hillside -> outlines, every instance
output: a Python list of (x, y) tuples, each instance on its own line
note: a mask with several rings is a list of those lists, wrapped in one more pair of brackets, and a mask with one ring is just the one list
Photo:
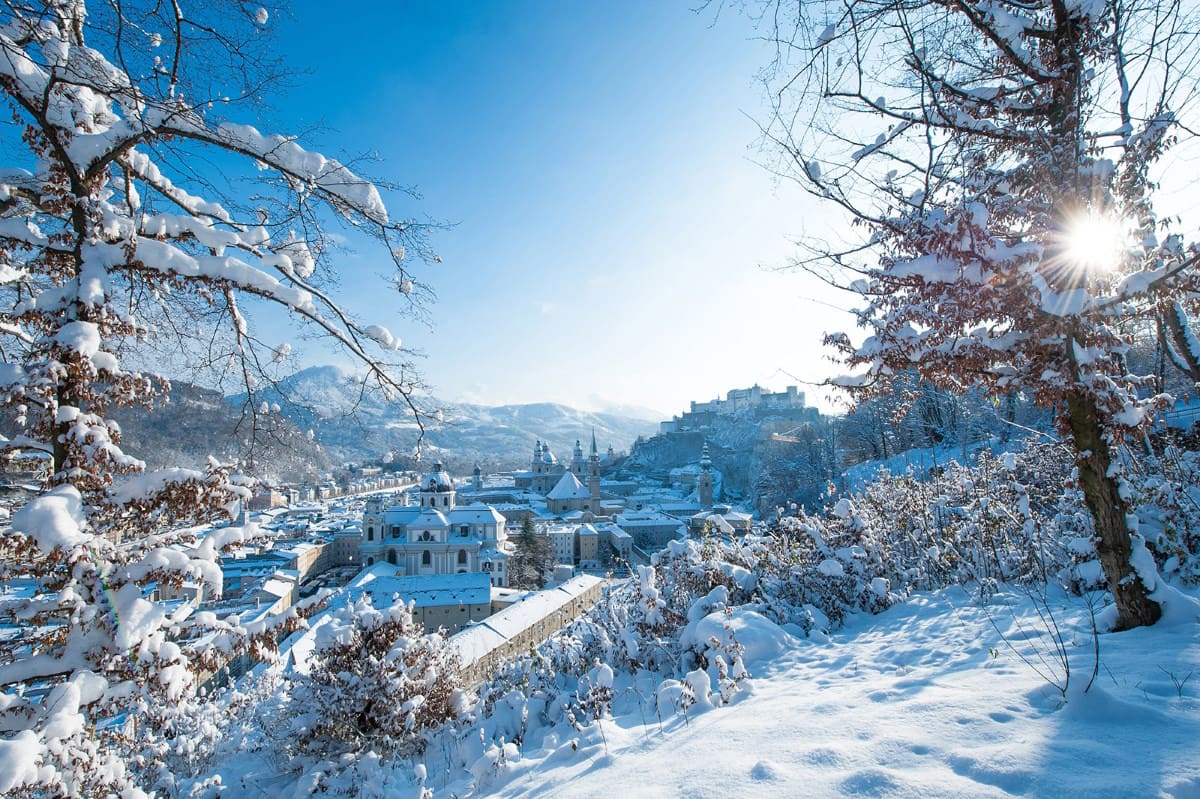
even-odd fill
[[(500, 697), (486, 725), (465, 729), (452, 745), (429, 750), (423, 759), (388, 762), (367, 756), (324, 772), (329, 762), (299, 780), (277, 772), (260, 726), (223, 759), (219, 787), (199, 796), (256, 799), (308, 785), (364, 797), (419, 796), (418, 773), (434, 797), (647, 797), (998, 797), (1167, 797), (1189, 799), (1200, 794), (1200, 765), (1193, 755), (1200, 736), (1200, 684), (1188, 679), (1200, 658), (1195, 599), (1177, 593), (1171, 617), (1155, 627), (1099, 636), (1100, 675), (1087, 687), (1096, 661), (1087, 600), (1055, 593), (1049, 603), (1064, 631), (1071, 676), (1068, 684), (1052, 652), (1051, 632), (1030, 595), (1017, 590), (999, 594), (983, 607), (958, 587), (919, 595), (876, 616), (856, 615), (831, 636), (779, 627), (748, 608), (735, 608), (727, 624), (744, 648), (743, 661), (750, 674), (725, 704), (656, 711), (664, 690), (653, 676), (616, 676), (612, 709), (599, 721), (545, 723), (559, 714), (534, 695)], [(721, 612), (691, 624), (691, 637), (722, 634)], [(503, 736), (506, 728), (509, 744), (482, 748), (479, 735)]]
[[(600, 449), (627, 450), (638, 437), (652, 434), (658, 425), (655, 421), (612, 414), (587, 412), (552, 403), (491, 406), (444, 402), (424, 397), (422, 406), (442, 409), (441, 421), (429, 424), (423, 451), (429, 457), (441, 457), (451, 471), (468, 471), (477, 460), (485, 469), (506, 469), (527, 467), (536, 440), (548, 441), (559, 457), (568, 457), (576, 440), (589, 441), (594, 429)], [(389, 451), (403, 456), (411, 452), (416, 441), (417, 429), (404, 403), (388, 402), (372, 392), (363, 392), (351, 376), (330, 365), (302, 370), (261, 393), (261, 400), (280, 405), (281, 413), (302, 429), (311, 429), (330, 457), (339, 462), (377, 459)], [(245, 401), (244, 394), (227, 398), (234, 405)]]
[(274, 480), (289, 481), (311, 478), (329, 469), (331, 463), (317, 442), (311, 441), (298, 426), (278, 415), (261, 419), (262, 426), (252, 448), (251, 424), (243, 416), (241, 406), (229, 404), (219, 392), (180, 381), (173, 381), (168, 401), (151, 409), (133, 408), (119, 410), (113, 414), (123, 433), (124, 448), (131, 454), (146, 461), (150, 468), (183, 467), (202, 469), (210, 455), (223, 462), (241, 463), (252, 474)]
[(825, 431), (832, 422), (810, 407), (791, 411), (771, 410), (742, 412), (731, 415), (716, 415), (702, 428), (657, 434), (637, 443), (622, 466), (627, 472), (662, 479), (673, 469), (698, 462), (703, 446), (707, 441), (714, 467), (723, 475), (727, 500), (742, 501), (765, 512), (786, 501), (812, 502), (837, 475), (833, 470), (836, 458), (832, 448), (835, 436)]

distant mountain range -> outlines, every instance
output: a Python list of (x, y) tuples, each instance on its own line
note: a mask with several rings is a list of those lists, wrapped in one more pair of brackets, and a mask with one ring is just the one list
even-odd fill
[[(451, 471), (467, 472), (477, 460), (486, 470), (520, 468), (528, 465), (537, 439), (549, 443), (559, 459), (569, 459), (576, 439), (589, 447), (593, 429), (602, 454), (611, 445), (616, 451), (628, 451), (639, 436), (652, 436), (658, 428), (657, 420), (606, 413), (588, 412), (553, 403), (543, 403), (490, 406), (461, 403), (442, 403), (427, 397), (421, 405), (442, 410), (441, 422), (427, 424), (423, 455), (426, 459), (441, 458)], [(390, 452), (403, 459), (411, 455), (417, 439), (417, 426), (404, 402), (387, 401), (376, 392), (364, 392), (353, 377), (332, 366), (307, 368), (256, 394), (256, 402), (279, 406), (279, 414), (302, 430), (311, 430), (327, 457), (336, 462), (373, 461)], [(230, 407), (239, 408), (247, 402), (244, 394), (225, 398)]]

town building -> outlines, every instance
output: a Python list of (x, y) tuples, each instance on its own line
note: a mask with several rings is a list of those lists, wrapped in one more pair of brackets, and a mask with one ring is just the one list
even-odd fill
[(368, 595), (376, 608), (390, 607), (398, 598), (410, 606), (413, 619), (424, 626), (429, 633), (442, 628), (449, 634), (455, 633), (470, 623), (480, 621), (492, 615), (491, 587), (488, 575), (482, 573), (444, 574), (432, 576), (408, 576), (401, 574), (399, 566), (386, 563), (377, 563), (358, 574), (347, 587), (348, 602), (352, 603), (361, 595)]
[(459, 655), (464, 681), (471, 688), (487, 678), (502, 661), (528, 652), (593, 606), (602, 598), (605, 580), (589, 575), (579, 575), (558, 586), (529, 594), (520, 601), (479, 623), (469, 626), (447, 640)]
[(462, 573), (487, 573), (493, 586), (507, 586), (509, 549), (505, 517), (493, 507), (480, 503), (457, 506), (454, 483), (439, 462), (418, 483), (417, 504), (385, 507), (385, 499), (374, 497), (367, 499), (358, 556), (366, 568), (382, 561), (400, 567), (405, 575), (438, 575)]

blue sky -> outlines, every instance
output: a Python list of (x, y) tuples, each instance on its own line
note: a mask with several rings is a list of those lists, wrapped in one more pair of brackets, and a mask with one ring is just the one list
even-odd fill
[[(418, 188), (423, 198), (394, 210), (453, 223), (431, 242), (444, 262), (424, 273), (439, 297), (431, 309), (432, 329), (398, 320), (371, 276), (385, 270), (377, 254), (365, 248), (342, 265), (347, 304), (372, 320), (381, 320), (426, 356), (420, 364), (435, 396), (488, 403), (555, 401), (583, 407), (630, 403), (670, 413), (733, 388), (759, 383), (777, 390), (794, 379), (818, 380), (835, 370), (823, 357), (820, 335), (851, 323), (821, 303), (839, 301), (806, 274), (774, 272), (793, 251), (789, 238), (829, 225), (813, 202), (789, 185), (776, 185), (753, 146), (765, 106), (754, 74), (770, 57), (745, 18), (727, 10), (720, 16), (680, 2), (599, 2), (329, 3), (303, 0), (290, 19), (272, 18), (273, 34), (301, 75), (271, 111), (289, 133), (320, 123), (325, 128), (304, 141), (334, 154), (377, 151), (376, 175)], [(319, 349), (304, 354), (307, 364), (331, 360)]]

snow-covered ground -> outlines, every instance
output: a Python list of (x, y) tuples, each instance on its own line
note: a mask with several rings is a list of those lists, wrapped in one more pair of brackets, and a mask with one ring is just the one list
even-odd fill
[[(731, 797), (796, 796), (993, 797), (1200, 797), (1200, 673), (1200, 626), (1193, 622), (1100, 636), (1100, 673), (1086, 694), (1094, 660), (1089, 618), (1082, 600), (1057, 608), (1059, 624), (1066, 623), (1072, 673), (1066, 698), (1016, 656), (1001, 634), (1040, 667), (1062, 672), (1050, 651), (1050, 641), (1027, 596), (1003, 594), (987, 610), (974, 605), (959, 589), (921, 596), (876, 617), (859, 616), (827, 642), (772, 635), (764, 623), (747, 639), (752, 676), (750, 694), (731, 705), (663, 722), (643, 718), (630, 694), (617, 704), (616, 719), (603, 721), (608, 753), (595, 727), (584, 732), (578, 752), (550, 737), (547, 747), (527, 749), (521, 760), (474, 792), (467, 782), (449, 785), (445, 794), (515, 797)], [(1180, 691), (1174, 685), (1192, 675)]]
[[(1195, 604), (1174, 607), (1171, 618), (1152, 628), (1094, 637), (1085, 600), (1058, 595), (1049, 602), (1066, 644), (1071, 672), (1068, 686), (1050, 634), (1028, 595), (1009, 590), (981, 608), (959, 588), (918, 596), (877, 616), (857, 615), (831, 637), (796, 638), (754, 613), (738, 609), (732, 618), (752, 676), (729, 705), (658, 716), (654, 709), (655, 681), (632, 684), (618, 674), (613, 714), (583, 729), (540, 727), (532, 716), (521, 750), (509, 744), (506, 758), (478, 758), (469, 772), (451, 763), (479, 744), (427, 751), (424, 764), (403, 763), (371, 773), (353, 789), (360, 796), (418, 796), (414, 773), (423, 771), (435, 797), (686, 797), (693, 799), (744, 797), (1002, 797), (1200, 797), (1200, 633)], [(249, 760), (225, 763), (221, 797), (277, 795), (283, 781), (269, 779)], [(1101, 666), (1089, 691), (1083, 692), (1092, 674), (1097, 639)]]
[[(893, 797), (1200, 797), (1200, 673), (1200, 626), (1193, 622), (1100, 636), (1100, 672), (1088, 693), (1083, 693), (1094, 663), (1089, 617), (1081, 599), (1057, 608), (1059, 624), (1066, 622), (1072, 674), (1066, 698), (1015, 655), (1000, 633), (1041, 668), (1056, 668), (1048, 637), (1027, 596), (1004, 594), (983, 610), (956, 589), (918, 597), (877, 617), (858, 616), (827, 642), (772, 635), (763, 623), (748, 640), (753, 674), (749, 695), (728, 706), (659, 723), (652, 715), (645, 723), (629, 694), (617, 705), (617, 718), (603, 721), (607, 752), (596, 728), (585, 731), (578, 752), (552, 738), (474, 792), (468, 782), (448, 785), (444, 795), (524, 797), (780, 797), (888, 796)], [(1192, 676), (1178, 692), (1174, 682)]]

